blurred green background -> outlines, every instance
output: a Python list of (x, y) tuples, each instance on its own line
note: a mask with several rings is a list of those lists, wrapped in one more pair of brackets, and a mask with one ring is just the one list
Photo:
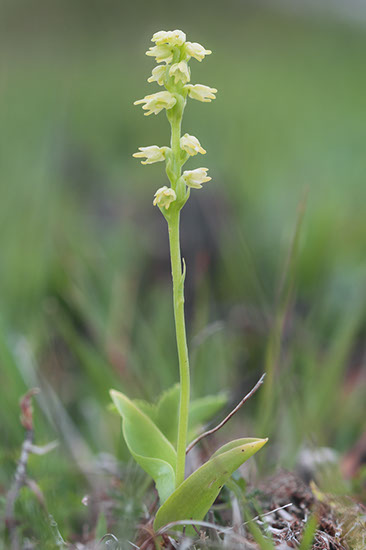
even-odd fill
[[(18, 401), (28, 387), (39, 386), (43, 390), (35, 401), (36, 443), (58, 439), (59, 449), (43, 457), (31, 457), (30, 472), (44, 493), (48, 509), (65, 538), (80, 535), (84, 525), (95, 526), (95, 507), (84, 507), (80, 500), (95, 487), (103, 494), (107, 462), (121, 459), (120, 521), (115, 529), (126, 534), (136, 511), (136, 486), (141, 486), (141, 475), (125, 464), (128, 456), (121, 440), (119, 420), (108, 410), (108, 388), (115, 387), (133, 396), (151, 399), (176, 382), (178, 376), (173, 324), (166, 224), (152, 204), (153, 193), (167, 181), (160, 164), (144, 167), (131, 157), (140, 145), (168, 145), (168, 125), (164, 113), (146, 119), (132, 101), (158, 90), (146, 81), (154, 65), (144, 54), (155, 30), (179, 28), (214, 52), (202, 64), (192, 61), (192, 81), (218, 88), (217, 100), (210, 104), (189, 101), (182, 130), (197, 136), (208, 152), (203, 162), (214, 180), (193, 194), (182, 215), (182, 245), (188, 268), (186, 295), (194, 396), (202, 396), (226, 389), (232, 405), (267, 371), (266, 385), (219, 437), (225, 441), (232, 435), (270, 436), (271, 443), (263, 457), (262, 470), (295, 466), (298, 452), (305, 445), (330, 446), (343, 455), (356, 443), (365, 427), (366, 237), (365, 137), (366, 31), (359, 13), (347, 20), (328, 8), (307, 10), (307, 1), (290, 10), (283, 4), (234, 0), (174, 3), (164, 0), (134, 4), (115, 0), (2, 0), (0, 23), (0, 251), (0, 357), (1, 403), (0, 484), (2, 499), (7, 492), (23, 438)], [(31, 495), (24, 494), (18, 507), (28, 522), (29, 535), (48, 541), (50, 525), (46, 520), (35, 536), (30, 527), (33, 517), (43, 517)], [(189, 168), (201, 165), (194, 157)]]

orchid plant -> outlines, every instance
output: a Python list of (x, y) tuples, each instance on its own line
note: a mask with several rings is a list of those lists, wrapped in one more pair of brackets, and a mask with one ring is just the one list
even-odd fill
[[(196, 437), (201, 425), (209, 420), (227, 401), (223, 394), (190, 401), (190, 373), (184, 311), (184, 298), (185, 264), (181, 257), (179, 228), (181, 210), (189, 198), (191, 189), (201, 189), (204, 184), (212, 179), (207, 175), (208, 169), (203, 167), (181, 172), (183, 167), (190, 157), (207, 153), (196, 137), (187, 133), (181, 135), (182, 117), (188, 98), (204, 102), (210, 102), (215, 99), (216, 89), (202, 84), (191, 84), (191, 72), (189, 63), (192, 58), (200, 62), (212, 52), (199, 44), (186, 41), (186, 34), (180, 30), (156, 32), (151, 39), (154, 44), (145, 54), (154, 57), (158, 63), (147, 80), (165, 88), (165, 90), (149, 95), (135, 102), (135, 106), (141, 104), (146, 116), (165, 110), (171, 129), (171, 147), (153, 145), (141, 148), (132, 156), (143, 159), (142, 164), (164, 162), (170, 186), (165, 185), (156, 191), (153, 202), (160, 210), (168, 224), (173, 290), (174, 315), (179, 365), (180, 383), (163, 394), (156, 404), (130, 399), (121, 392), (111, 389), (111, 397), (122, 418), (123, 435), (130, 452), (136, 461), (155, 481), (160, 500), (160, 506), (155, 519), (154, 528), (159, 529), (171, 522), (187, 520), (202, 520), (223, 487), (235, 470), (266, 443), (267, 439), (245, 438), (231, 441), (216, 451), (209, 460), (185, 479), (186, 453), (206, 434)], [(247, 399), (247, 395), (231, 414)]]

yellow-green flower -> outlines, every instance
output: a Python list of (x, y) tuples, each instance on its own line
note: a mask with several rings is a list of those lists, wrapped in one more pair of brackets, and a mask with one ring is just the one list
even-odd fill
[(160, 31), (156, 32), (153, 36), (152, 41), (156, 43), (156, 45), (168, 44), (171, 46), (182, 46), (186, 39), (186, 34), (182, 31), (177, 29), (173, 31)]
[(197, 168), (197, 169), (186, 171), (184, 171), (182, 177), (187, 186), (192, 188), (199, 189), (201, 188), (203, 183), (210, 181), (212, 178), (207, 176), (208, 168)]
[(152, 74), (147, 80), (148, 82), (152, 82), (156, 81), (161, 87), (164, 83), (166, 71), (166, 65), (158, 65), (152, 70)]
[(142, 108), (148, 111), (145, 115), (146, 116), (153, 114), (157, 114), (164, 109), (171, 109), (176, 103), (176, 99), (173, 94), (167, 91), (162, 91), (164, 92), (160, 92), (146, 96), (142, 99), (134, 102), (134, 105), (145, 104)]
[(187, 152), (190, 156), (194, 156), (198, 154), (198, 153), (205, 154), (206, 152), (202, 147), (198, 139), (194, 136), (190, 135), (187, 133), (181, 137), (180, 141), (180, 145), (181, 149)]
[(153, 205), (157, 205), (161, 208), (165, 207), (166, 211), (169, 208), (170, 204), (176, 200), (176, 194), (174, 190), (173, 189), (166, 186), (163, 186), (157, 190), (154, 196)]
[(213, 94), (217, 94), (217, 89), (207, 86), (199, 84), (194, 85), (185, 85), (185, 87), (188, 91), (189, 96), (193, 99), (198, 100), (202, 102), (210, 102), (217, 97)]
[(136, 158), (146, 158), (146, 160), (141, 162), (143, 165), (150, 164), (163, 161), (165, 160), (165, 153), (168, 148), (166, 147), (160, 147), (153, 145), (154, 146), (143, 147), (139, 147), (139, 152), (134, 153), (132, 156)]
[(171, 63), (173, 59), (173, 51), (171, 46), (166, 44), (161, 44), (163, 45), (157, 45), (149, 48), (149, 49), (146, 53), (147, 56), (151, 56), (156, 58), (156, 62), (159, 63), (164, 62), (167, 64)]
[(170, 68), (169, 73), (170, 76), (174, 77), (174, 81), (176, 85), (180, 80), (183, 84), (184, 84), (190, 81), (190, 71), (188, 65), (186, 61), (181, 61), (181, 62), (173, 64)]
[(185, 50), (187, 54), (191, 57), (193, 57), (196, 59), (201, 62), (207, 54), (208, 55), (209, 55), (213, 52), (210, 50), (206, 50), (201, 44), (197, 43), (186, 42), (185, 46)]

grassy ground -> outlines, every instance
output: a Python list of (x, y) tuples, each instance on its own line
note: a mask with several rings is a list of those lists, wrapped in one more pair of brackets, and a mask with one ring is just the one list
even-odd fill
[[(303, 445), (330, 446), (341, 454), (353, 447), (364, 428), (364, 344), (366, 313), (364, 249), (366, 243), (364, 133), (366, 118), (364, 106), (366, 37), (364, 29), (336, 21), (296, 18), (229, 1), (225, 9), (215, 1), (194, 11), (189, 2), (185, 13), (169, 12), (163, 1), (151, 18), (144, 3), (139, 10), (110, 1), (102, 8), (100, 4), (36, 2), (32, 10), (25, 2), (3, 2), (1, 23), (0, 156), (2, 191), (0, 205), (0, 294), (1, 298), (0, 355), (2, 385), (1, 414), (0, 482), (3, 499), (13, 474), (23, 436), (17, 401), (27, 388), (37, 385), (43, 389), (35, 405), (36, 440), (39, 445), (57, 438), (60, 447), (43, 457), (32, 456), (28, 470), (43, 492), (47, 506), (65, 540), (81, 537), (86, 524), (93, 530), (99, 514), (98, 535), (107, 529), (99, 508), (81, 504), (84, 495), (111, 489), (101, 472), (116, 467), (122, 476), (114, 491), (121, 513), (113, 531), (125, 539), (133, 537), (141, 500), (135, 487), (144, 488), (143, 476), (128, 463), (118, 420), (108, 411), (110, 386), (150, 400), (177, 380), (165, 225), (151, 206), (152, 195), (163, 182), (160, 166), (142, 167), (130, 156), (139, 146), (166, 143), (168, 132), (165, 116), (145, 118), (131, 104), (151, 89), (145, 81), (153, 64), (143, 56), (150, 36), (157, 28), (179, 27), (215, 52), (205, 64), (194, 67), (193, 79), (219, 88), (218, 100), (211, 105), (189, 105), (183, 129), (198, 136), (208, 152), (205, 162), (214, 180), (200, 193), (194, 193), (183, 215), (183, 252), (188, 264), (187, 311), (195, 396), (227, 389), (234, 404), (266, 369), (267, 384), (220, 438), (225, 441), (231, 433), (271, 437), (258, 465), (265, 474), (280, 465), (293, 468)], [(25, 536), (39, 540), (42, 548), (55, 547), (56, 531), (30, 491), (23, 489), (17, 511), (24, 522)], [(339, 491), (352, 492), (352, 482), (340, 482)]]

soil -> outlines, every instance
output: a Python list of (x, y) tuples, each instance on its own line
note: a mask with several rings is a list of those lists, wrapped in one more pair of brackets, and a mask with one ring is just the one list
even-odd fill
[(257, 497), (262, 513), (256, 520), (257, 524), (266, 532), (271, 535), (277, 547), (283, 550), (297, 548), (301, 542), (305, 525), (309, 518), (314, 514), (318, 524), (311, 549), (316, 550), (366, 550), (366, 509), (363, 505), (348, 498), (336, 497), (322, 493), (314, 483), (307, 484), (299, 477), (289, 472), (282, 471), (259, 485), (259, 493)]

